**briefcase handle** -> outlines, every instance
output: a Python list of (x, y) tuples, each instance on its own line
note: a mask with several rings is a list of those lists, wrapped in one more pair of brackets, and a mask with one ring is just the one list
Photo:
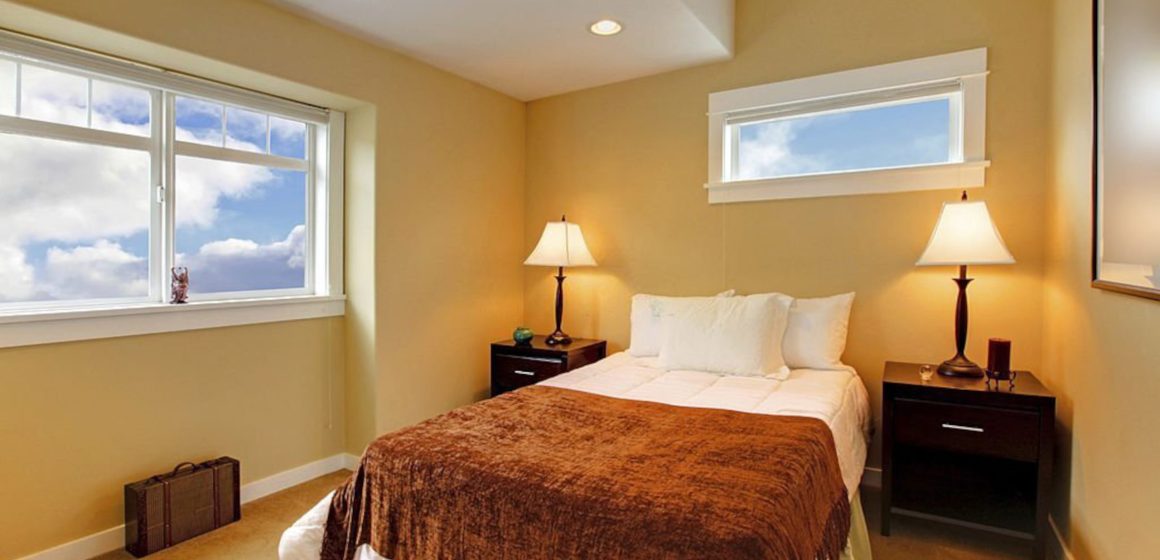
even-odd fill
[(182, 462), (175, 467), (172, 472), (167, 475), (162, 474), (152, 477), (153, 480), (160, 481), (167, 478), (172, 478), (178, 475), (184, 467), (191, 467), (191, 472), (197, 470), (198, 465), (192, 462)]

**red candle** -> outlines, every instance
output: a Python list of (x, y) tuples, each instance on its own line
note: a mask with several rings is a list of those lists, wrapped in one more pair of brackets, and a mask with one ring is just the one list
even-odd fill
[(988, 370), (992, 372), (1005, 374), (1010, 372), (1011, 344), (1011, 340), (996, 338), (989, 339)]

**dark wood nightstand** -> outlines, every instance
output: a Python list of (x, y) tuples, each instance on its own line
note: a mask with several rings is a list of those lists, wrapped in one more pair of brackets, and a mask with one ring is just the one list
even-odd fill
[(491, 374), (492, 396), (533, 384), (568, 371), (594, 362), (604, 358), (606, 353), (606, 340), (574, 339), (569, 345), (546, 345), (544, 336), (535, 336), (529, 344), (523, 345), (516, 344), (512, 339), (491, 344)]
[(949, 378), (936, 373), (930, 381), (922, 382), (919, 373), (920, 364), (887, 362), (883, 382), (883, 444), (882, 535), (890, 535), (890, 513), (921, 517), (1031, 539), (1033, 558), (1043, 559), (1049, 531), (1048, 516), (1051, 500), (1055, 399), (1029, 371), (1018, 372), (1013, 388), (1006, 380), (988, 387), (984, 379)]

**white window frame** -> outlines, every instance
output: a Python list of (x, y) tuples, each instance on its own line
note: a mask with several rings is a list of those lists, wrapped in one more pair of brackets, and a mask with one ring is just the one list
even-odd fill
[[(25, 62), (105, 81), (149, 89), (152, 99), (150, 138), (9, 116), (0, 115), (0, 131), (140, 150), (151, 154), (151, 180), (156, 191), (150, 224), (150, 289), (148, 298), (105, 299), (97, 301), (24, 302), (4, 305), (0, 312), (0, 348), (59, 342), (344, 315), (343, 272), (344, 149), (345, 117), (342, 112), (324, 109), (0, 30), (0, 50)], [(175, 262), (173, 222), (175, 205), (169, 198), (180, 195), (180, 187), (174, 190), (174, 163), (177, 154), (259, 165), (275, 164), (280, 168), (299, 168), (307, 173), (306, 226), (309, 230), (305, 288), (207, 294), (182, 305), (168, 305), (162, 277)], [(162, 139), (174, 130), (173, 101), (176, 96), (192, 97), (308, 123), (307, 157), (302, 160)]]
[[(974, 188), (985, 185), (985, 170), (990, 164), (985, 153), (987, 49), (981, 48), (965, 51), (709, 94), (709, 135), (708, 182), (705, 186), (710, 204), (769, 200), (866, 194), (921, 190)], [(736, 159), (731, 152), (737, 144), (740, 124), (762, 120), (919, 101), (939, 97), (951, 98), (951, 161), (943, 163), (831, 172), (757, 179), (734, 179)]]

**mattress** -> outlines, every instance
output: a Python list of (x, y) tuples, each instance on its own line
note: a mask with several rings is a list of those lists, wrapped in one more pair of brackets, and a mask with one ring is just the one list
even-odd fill
[[(819, 419), (826, 423), (833, 433), (842, 476), (852, 502), (856, 502), (857, 492), (866, 459), (870, 415), (868, 398), (864, 384), (852, 368), (831, 371), (801, 369), (793, 370), (786, 380), (721, 375), (706, 372), (677, 370), (667, 371), (656, 367), (655, 358), (634, 357), (622, 352), (595, 363), (554, 377), (540, 384), (626, 399), (663, 403), (668, 405), (724, 409), (757, 414), (805, 416)], [(321, 546), (322, 532), (331, 497), (329, 495), (283, 534), (279, 549), (280, 560), (317, 560)], [(367, 546), (359, 549), (359, 560), (383, 560)], [(859, 506), (855, 514), (858, 522), (852, 533), (865, 527)]]

